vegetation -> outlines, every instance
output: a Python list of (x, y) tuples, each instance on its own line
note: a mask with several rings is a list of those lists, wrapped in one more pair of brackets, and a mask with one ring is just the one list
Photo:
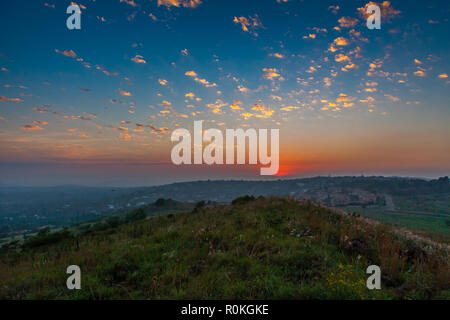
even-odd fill
[(344, 209), (350, 212), (354, 212), (361, 215), (393, 226), (399, 228), (406, 228), (440, 241), (450, 243), (450, 224), (446, 221), (450, 221), (450, 217), (428, 214), (420, 214), (408, 213), (400, 211), (391, 212), (379, 207), (371, 207), (367, 208), (349, 207)]
[[(143, 220), (141, 214), (135, 213), (138, 219), (74, 237), (68, 237), (55, 242), (42, 244), (32, 249), (26, 246), (19, 250), (5, 249), (0, 254), (0, 298), (5, 299), (283, 299), (450, 299), (449, 256), (448, 247), (426, 245), (419, 240), (412, 240), (386, 225), (369, 223), (356, 215), (348, 215), (310, 203), (287, 198), (246, 198), (235, 201), (233, 205), (209, 206), (204, 203), (183, 213), (163, 215)], [(70, 291), (66, 287), (66, 267), (73, 264), (80, 265), (82, 272), (82, 289)], [(368, 276), (365, 271), (370, 264), (380, 265), (382, 272), (382, 290), (368, 290), (365, 283)]]

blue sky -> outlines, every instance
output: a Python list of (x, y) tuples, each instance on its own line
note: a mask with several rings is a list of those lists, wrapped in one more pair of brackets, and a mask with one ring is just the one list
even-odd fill
[[(49, 184), (70, 182), (94, 184), (145, 184), (210, 177), (253, 177), (258, 170), (229, 168), (175, 168), (170, 165), (170, 132), (179, 127), (191, 128), (194, 120), (204, 120), (208, 127), (233, 128), (245, 127), (280, 128), (282, 171), (289, 175), (340, 174), (361, 173), (435, 176), (447, 173), (450, 169), (449, 88), (449, 6), (441, 1), (404, 1), (378, 2), (382, 10), (381, 30), (368, 30), (363, 13), (368, 1), (291, 1), (145, 0), (84, 1), (76, 3), (82, 8), (81, 30), (68, 30), (66, 9), (70, 1), (43, 1), (2, 1), (0, 15), (0, 143), (4, 151), (0, 157), (0, 167), (5, 173), (0, 183)], [(141, 179), (133, 178), (136, 164), (146, 166)], [(110, 170), (96, 176), (93, 169), (103, 165), (112, 166)], [(166, 165), (154, 169), (160, 162)]]

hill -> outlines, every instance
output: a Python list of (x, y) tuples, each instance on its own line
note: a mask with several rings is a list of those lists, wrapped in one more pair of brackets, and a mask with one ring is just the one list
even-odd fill
[[(0, 298), (5, 299), (280, 299), (450, 299), (449, 252), (448, 246), (406, 234), (389, 226), (305, 201), (278, 197), (263, 198), (241, 197), (226, 205), (207, 205), (200, 203), (192, 210), (177, 214), (168, 214), (144, 219), (138, 219), (77, 235), (66, 235), (55, 241), (17, 250), (4, 248), (0, 255)], [(69, 291), (66, 287), (66, 267), (73, 264), (79, 265), (82, 273), (82, 290)], [(366, 268), (373, 264), (380, 266), (382, 274), (382, 290), (368, 290), (366, 286)]]

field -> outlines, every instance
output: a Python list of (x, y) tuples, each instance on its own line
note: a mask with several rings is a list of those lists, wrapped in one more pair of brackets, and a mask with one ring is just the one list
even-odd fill
[(417, 214), (399, 211), (387, 211), (382, 207), (363, 208), (359, 207), (348, 207), (344, 209), (350, 212), (355, 212), (363, 216), (400, 228), (405, 228), (416, 231), (421, 231), (429, 237), (436, 239), (450, 243), (450, 226), (447, 221), (450, 221), (450, 215), (449, 217), (433, 215)]
[(396, 208), (401, 211), (413, 211), (435, 213), (442, 214), (446, 214), (450, 216), (450, 194), (446, 193), (441, 194), (429, 194), (409, 196), (394, 196), (393, 198)]

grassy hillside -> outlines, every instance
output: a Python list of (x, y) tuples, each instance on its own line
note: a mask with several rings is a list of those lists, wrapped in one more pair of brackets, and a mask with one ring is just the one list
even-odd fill
[[(0, 298), (7, 299), (228, 299), (411, 299), (450, 299), (449, 249), (411, 240), (388, 226), (368, 222), (355, 216), (347, 215), (308, 203), (285, 198), (239, 198), (230, 205), (207, 207), (200, 205), (188, 212), (166, 215), (120, 224), (74, 236), (61, 237), (58, 241), (19, 250), (5, 249), (0, 254)], [(73, 264), (80, 265), (82, 272), (82, 290), (66, 290), (66, 267)], [(382, 290), (368, 290), (365, 283), (367, 278), (365, 271), (370, 264), (380, 265), (382, 273)]]

